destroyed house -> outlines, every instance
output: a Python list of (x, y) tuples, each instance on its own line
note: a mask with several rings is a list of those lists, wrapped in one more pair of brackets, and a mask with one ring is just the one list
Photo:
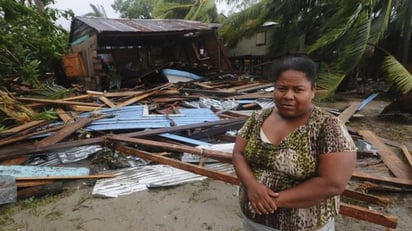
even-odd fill
[(72, 21), (69, 41), (71, 46), (69, 54), (65, 55), (63, 59), (67, 77), (83, 85), (88, 89), (95, 90), (104, 90), (117, 89), (121, 87), (132, 87), (142, 81), (154, 82), (166, 80), (158, 75), (163, 68), (172, 68), (200, 75), (212, 70), (231, 70), (231, 66), (217, 35), (218, 24), (213, 24), (177, 19), (117, 19), (90, 17), (77, 17)]

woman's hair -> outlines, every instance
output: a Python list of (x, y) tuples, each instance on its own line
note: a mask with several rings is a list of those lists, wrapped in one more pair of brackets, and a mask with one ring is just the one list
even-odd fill
[(289, 70), (302, 71), (300, 72), (306, 73), (305, 74), (307, 78), (311, 83), (311, 84), (313, 88), (316, 84), (317, 67), (315, 63), (310, 58), (297, 56), (295, 57), (287, 57), (283, 58), (277, 63), (274, 74), (274, 81), (277, 81), (281, 74), (286, 71)]

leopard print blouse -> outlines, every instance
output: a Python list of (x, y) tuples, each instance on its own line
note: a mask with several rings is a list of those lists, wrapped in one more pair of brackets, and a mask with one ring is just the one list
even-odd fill
[[(254, 112), (246, 122), (238, 134), (249, 141), (245, 148), (244, 155), (256, 177), (260, 182), (266, 185), (274, 191), (281, 191), (295, 186), (309, 178), (315, 176), (318, 164), (318, 156), (332, 152), (355, 151), (356, 148), (352, 139), (343, 124), (339, 122), (338, 118), (326, 112), (315, 106), (314, 110), (311, 115), (307, 123), (299, 127), (285, 138), (277, 145), (270, 144), (262, 141), (260, 137), (260, 129), (263, 122), (272, 112), (272, 108), (265, 109), (259, 112)], [(337, 215), (339, 207), (339, 197), (337, 196), (328, 199), (310, 208), (280, 208), (274, 214), (262, 215), (255, 214), (250, 207), (245, 188), (241, 184), (240, 191), (240, 203), (242, 211), (247, 217), (255, 222), (280, 230), (313, 230), (321, 227)]]

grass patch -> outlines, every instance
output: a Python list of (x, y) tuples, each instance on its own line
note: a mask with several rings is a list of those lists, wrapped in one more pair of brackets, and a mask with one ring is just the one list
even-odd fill
[[(25, 225), (17, 223), (13, 218), (13, 215), (21, 211), (27, 211), (31, 214), (38, 216), (44, 214), (44, 207), (47, 205), (53, 204), (63, 197), (67, 196), (67, 192), (54, 195), (50, 195), (39, 198), (31, 198), (19, 201), (15, 202), (17, 203), (8, 204), (0, 206), (0, 231), (2, 231), (5, 226), (9, 227), (8, 230), (16, 230)], [(54, 219), (60, 212), (53, 212), (48, 214), (50, 219)]]
[(188, 198), (188, 202), (197, 202), (199, 201), (199, 197), (201, 192), (209, 190), (210, 184), (211, 186), (212, 179), (208, 178), (202, 181), (201, 181), (200, 185), (197, 189), (193, 191), (189, 199)]

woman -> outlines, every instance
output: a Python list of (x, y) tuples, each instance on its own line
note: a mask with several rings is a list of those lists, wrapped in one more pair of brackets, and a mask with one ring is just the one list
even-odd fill
[(240, 131), (233, 150), (233, 163), (238, 177), (241, 183), (240, 192), (240, 203), (242, 212), (244, 216), (244, 230), (334, 230), (334, 217), (338, 214), (339, 206), (339, 196), (343, 191), (353, 172), (356, 160), (356, 148), (344, 125), (339, 122), (338, 118), (323, 111), (312, 103), (315, 93), (316, 66), (311, 59), (303, 57), (289, 57), (280, 61), (274, 74), (274, 97), (275, 107), (253, 113)]

